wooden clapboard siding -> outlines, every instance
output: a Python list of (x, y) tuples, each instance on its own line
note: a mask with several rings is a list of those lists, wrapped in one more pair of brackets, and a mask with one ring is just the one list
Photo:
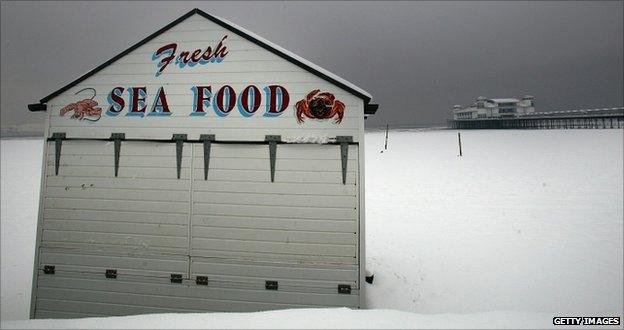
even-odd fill
[[(41, 246), (48, 248), (80, 249), (86, 251), (124, 251), (156, 251), (188, 256), (188, 222), (190, 174), (190, 156), (183, 157), (181, 179), (176, 179), (176, 164), (175, 147), (170, 144), (132, 141), (124, 142), (121, 149), (119, 177), (114, 177), (114, 152), (112, 143), (100, 141), (63, 141), (58, 176), (54, 174), (55, 154), (48, 154), (46, 164), (47, 181), (44, 190)], [(48, 148), (54, 151), (54, 142), (48, 142)], [(192, 151), (189, 144), (186, 151)]]
[(79, 188), (86, 193), (92, 189), (99, 189), (130, 190), (138, 192), (147, 190), (152, 195), (160, 195), (158, 192), (162, 190), (168, 190), (172, 192), (188, 191), (188, 181), (182, 180), (175, 178), (168, 179), (160, 178), (151, 179), (143, 178), (128, 178), (118, 177), (113, 180), (110, 178), (78, 177), (60, 176), (47, 176), (47, 182), (46, 189), (64, 188), (68, 187), (68, 193), (73, 189)]
[(302, 263), (294, 264), (282, 261), (278, 262), (239, 260), (193, 257), (191, 261), (191, 278), (198, 276), (207, 276), (210, 282), (218, 286), (257, 289), (263, 288), (266, 280), (278, 281), (279, 290), (299, 292), (330, 294), (336, 294), (338, 285), (350, 285), (353, 289), (352, 293), (356, 294), (358, 286), (358, 265), (306, 264)]
[(227, 275), (243, 277), (252, 277), (268, 279), (275, 278), (291, 278), (304, 280), (334, 282), (344, 283), (357, 282), (357, 265), (350, 265), (346, 267), (335, 265), (303, 264), (293, 265), (287, 263), (273, 262), (243, 261), (213, 258), (205, 258), (197, 257), (192, 259), (191, 266), (191, 270), (192, 276), (201, 275)]
[(83, 210), (97, 210), (112, 211), (117, 210), (121, 211), (144, 212), (178, 213), (185, 214), (188, 210), (188, 202), (172, 202), (131, 200), (109, 199), (98, 198), (96, 201), (90, 198), (57, 198), (47, 197), (45, 203), (45, 208), (58, 209)]
[[(179, 114), (154, 118), (147, 116), (147, 118), (128, 118), (128, 121), (117, 123), (114, 116), (113, 118), (103, 116), (97, 123), (97, 129), (110, 127), (125, 130), (136, 127), (161, 128), (167, 128), (167, 129), (179, 131), (186, 133), (185, 129), (204, 129), (204, 133), (209, 130), (218, 130), (222, 128), (248, 129), (279, 130), (286, 126), (288, 126), (297, 119), (293, 117), (287, 117), (265, 118), (266, 122), (260, 128), (257, 121), (251, 120), (254, 117), (244, 118), (240, 118), (239, 110), (233, 109), (229, 116), (224, 118), (219, 117), (211, 110), (199, 120), (193, 121), (189, 119), (187, 114), (179, 115)], [(298, 131), (300, 135), (306, 135), (304, 132), (317, 130), (322, 131), (339, 129), (345, 132), (349, 132), (356, 127), (356, 123), (351, 123), (347, 122), (334, 129), (327, 127), (326, 123), (310, 119), (304, 123), (306, 130), (292, 126), (293, 134)], [(62, 117), (54, 116), (50, 120), (56, 127), (70, 129), (85, 128), (84, 123), (76, 120), (69, 120), (66, 116)], [(175, 107), (192, 109), (192, 105), (181, 105), (177, 106), (174, 104), (169, 107)], [(260, 109), (264, 109), (264, 105), (261, 105)], [(192, 100), (192, 96), (187, 97)], [(170, 140), (171, 136), (166, 137)], [(86, 127), (88, 130), (92, 127)], [(261, 116), (262, 112), (257, 115)], [(230, 124), (224, 126), (225, 123)]]
[[(128, 282), (118, 276), (116, 280), (105, 279), (101, 274), (99, 279), (95, 280), (78, 278), (73, 278), (64, 283), (61, 276), (55, 277), (52, 285), (48, 286), (44, 284), (39, 288), (42, 299), (62, 297), (66, 300), (71, 300), (89, 302), (100, 302), (116, 304), (124, 304), (148, 307), (199, 310), (213, 310), (207, 306), (220, 304), (229, 301), (230, 305), (250, 303), (255, 303), (255, 310), (263, 310), (262, 305), (271, 306), (267, 309), (303, 306), (352, 306), (357, 298), (357, 295), (341, 295), (336, 292), (330, 294), (314, 293), (290, 292), (279, 289), (277, 293), (263, 289), (246, 289), (205, 287), (194, 285), (178, 285), (170, 283), (165, 283)], [(233, 305), (230, 311), (237, 310)]]
[[(164, 170), (174, 174), (175, 149), (169, 143), (127, 141), (122, 144), (120, 161), (133, 159), (132, 164), (141, 169), (154, 161), (158, 166), (149, 170), (148, 178), (124, 177), (112, 178), (112, 143), (99, 141), (66, 141), (62, 147), (60, 176), (52, 175), (53, 155), (48, 156), (48, 171), (50, 179), (46, 188), (42, 243), (43, 247), (73, 249), (87, 245), (96, 250), (122, 251), (124, 247), (135, 253), (146, 251), (180, 254), (188, 253), (188, 210), (190, 198), (194, 200), (192, 210), (191, 255), (212, 257), (219, 256), (232, 260), (241, 260), (250, 257), (260, 260), (281, 260), (288, 263), (311, 262), (352, 266), (357, 254), (357, 191), (353, 184), (342, 185), (340, 170), (331, 168), (340, 166), (340, 147), (335, 145), (278, 145), (275, 183), (270, 182), (268, 149), (266, 145), (227, 145), (215, 143), (212, 150), (209, 181), (203, 181), (203, 147), (199, 144), (185, 144), (186, 155), (183, 159), (183, 180), (157, 178)], [(106, 169), (100, 178), (67, 175), (67, 170), (93, 167)], [(357, 146), (351, 145), (347, 181), (354, 184), (357, 177)], [(189, 196), (189, 183), (191, 162), (193, 167), (193, 192)], [(166, 191), (152, 191), (149, 187), (170, 189)], [(120, 174), (135, 166), (120, 167)], [(109, 226), (113, 220), (117, 225)]]
[[(313, 144), (283, 144), (279, 146), (279, 159), (286, 159), (315, 160), (335, 160), (340, 161), (340, 149), (335, 148), (335, 146), (322, 146), (323, 152), (315, 152), (319, 147), (319, 145)], [(252, 158), (269, 159), (268, 146), (264, 145), (238, 144), (229, 144), (211, 143), (211, 159), (228, 158)], [(354, 150), (354, 146), (350, 146), (350, 151), (348, 157), (349, 160), (357, 160), (357, 152), (350, 152)], [(199, 145), (195, 145), (195, 152), (198, 153), (197, 156), (203, 156), (203, 146)], [(198, 164), (203, 168), (203, 163)]]
[[(173, 155), (149, 156), (121, 155), (119, 161), (119, 166), (130, 167), (140, 167), (145, 168), (149, 167), (170, 168), (176, 168), (177, 165), (175, 156), (175, 152)], [(60, 161), (61, 166), (110, 166), (114, 164), (114, 156), (112, 153), (109, 155), (79, 155), (62, 153)], [(47, 162), (47, 166), (54, 166), (55, 162), (54, 155), (49, 155)], [(183, 157), (181, 164), (182, 167), (188, 167), (190, 159), (187, 157)]]
[[(146, 185), (152, 187), (159, 180), (165, 180), (160, 187), (182, 186), (177, 179), (175, 146), (170, 143), (163, 143), (132, 141), (121, 142), (118, 177), (114, 177), (114, 147), (112, 142), (99, 141), (69, 140), (62, 143), (58, 175), (55, 174), (55, 142), (48, 142), (48, 147), (52, 152), (46, 156), (46, 175), (50, 178), (51, 184), (66, 183), (64, 178), (60, 180), (58, 176), (63, 176), (72, 182), (77, 182), (79, 176), (85, 178), (83, 182), (94, 180), (109, 187), (115, 187), (116, 182), (120, 179), (121, 188), (127, 188), (128, 179), (132, 179), (134, 187), (143, 187), (141, 179), (148, 179)], [(186, 143), (186, 155), (183, 147), (183, 155), (181, 165), (181, 179), (186, 179), (187, 188), (190, 175), (190, 144)], [(129, 194), (120, 190), (119, 194)], [(120, 195), (124, 199), (129, 196)], [(93, 178), (103, 178), (97, 181)], [(175, 180), (179, 183), (170, 183)], [(89, 183), (88, 188), (93, 183)]]
[(107, 221), (79, 220), (59, 220), (48, 218), (44, 225), (44, 230), (59, 231), (93, 232), (98, 233), (128, 234), (183, 237), (188, 234), (188, 227), (185, 225), (156, 224), (152, 223), (120, 222), (113, 225)]
[(90, 183), (83, 186), (73, 186), (69, 185), (62, 187), (48, 186), (46, 189), (46, 195), (50, 198), (56, 198), (60, 199), (65, 198), (78, 200), (83, 199), (120, 200), (119, 199), (161, 202), (184, 202), (188, 203), (188, 190), (169, 190), (165, 193), (149, 189), (119, 188), (102, 188), (98, 186), (89, 186)]
[[(109, 240), (103, 243), (90, 240), (88, 242), (82, 241), (75, 242), (73, 241), (43, 241), (44, 234), (42, 232), (42, 241), (39, 246), (42, 248), (55, 249), (67, 251), (87, 251), (91, 253), (98, 253), (103, 255), (128, 253), (145, 255), (150, 254), (188, 256), (188, 248), (170, 245), (166, 247), (161, 241), (153, 240), (139, 241), (140, 237), (136, 239), (128, 235), (128, 240), (121, 240), (117, 237), (113, 237)], [(150, 245), (153, 241), (156, 243)]]
[(299, 243), (324, 244), (336, 244), (340, 245), (349, 244), (357, 244), (357, 237), (356, 233), (326, 232), (302, 231), (296, 231), (265, 229), (222, 228), (216, 227), (195, 226), (193, 229), (193, 234), (200, 238), (217, 239), (244, 240), (255, 241), (280, 242)]
[[(175, 168), (163, 168), (144, 166), (146, 167), (134, 167), (122, 166), (120, 163), (118, 177), (124, 178), (143, 179), (154, 179), (158, 178), (175, 179), (178, 177), (177, 176)], [(103, 164), (99, 166), (86, 165), (82, 166), (60, 166), (58, 176), (75, 177), (89, 177), (109, 178), (114, 175), (114, 168), (113, 164)], [(180, 179), (185, 179), (188, 181), (190, 174), (190, 170), (187, 168), (181, 170)], [(47, 176), (55, 176), (54, 165), (48, 165)]]
[[(218, 72), (214, 72), (207, 82), (205, 74), (194, 72), (181, 72), (184, 74), (172, 74), (167, 71), (176, 69), (189, 71), (188, 67), (180, 69), (170, 65), (162, 75), (157, 77), (154, 73), (156, 70), (156, 63), (151, 61), (151, 59), (147, 59), (154, 65), (154, 69), (153, 73), (141, 74), (128, 72), (133, 74), (107, 74), (103, 71), (98, 75), (97, 80), (86, 82), (94, 78), (89, 78), (81, 84), (86, 85), (116, 84), (119, 86), (134, 86), (139, 81), (146, 84), (157, 84), (162, 82), (184, 84), (191, 86), (198, 85), (204, 85), (207, 83), (223, 85), (240, 84), (254, 84), (262, 86), (273, 84), (277, 82), (281, 84), (288, 82), (302, 82), (309, 81), (311, 74), (307, 72), (297, 71), (293, 68), (293, 71), (259, 72), (252, 71), (244, 72), (227, 72), (223, 75)], [(312, 79), (322, 82), (321, 78), (316, 77)], [(227, 58), (223, 63), (213, 64), (217, 66), (227, 62)], [(293, 65), (284, 64), (284, 66), (291, 67), (295, 67)]]
[(314, 207), (356, 208), (357, 202), (355, 196), (317, 195), (297, 195), (279, 194), (257, 193), (225, 192), (209, 192), (197, 191), (193, 193), (193, 200), (199, 202), (199, 201), (212, 204), (222, 204), (237, 203), (244, 202), (246, 205), (287, 206)]
[[(146, 141), (132, 141), (131, 143), (127, 141), (121, 141), (120, 156), (131, 156), (135, 157), (142, 156), (170, 156), (175, 158), (176, 148), (174, 144), (168, 143), (157, 143)], [(62, 155), (79, 155), (83, 156), (90, 155), (110, 155), (112, 160), (114, 153), (114, 143), (109, 141), (87, 140), (75, 140), (64, 142), (62, 146)], [(47, 157), (54, 156), (54, 148), (52, 148)], [(49, 146), (54, 147), (54, 143)], [(118, 133), (122, 131), (121, 128)]]
[(328, 265), (357, 265), (359, 261), (357, 256), (342, 256), (324, 255), (302, 254), (274, 253), (261, 252), (237, 251), (221, 249), (191, 249), (192, 258), (200, 257), (239, 260), (247, 260), (267, 262), (280, 262), (295, 265), (299, 264)]
[(43, 230), (42, 240), (46, 246), (64, 246), (65, 242), (69, 247), (70, 244), (83, 246), (88, 249), (91, 245), (108, 245), (134, 247), (143, 247), (147, 249), (159, 249), (159, 248), (171, 250), (183, 254), (187, 251), (187, 237), (160, 236), (141, 234), (140, 235), (123, 233), (123, 234), (72, 231)]
[[(312, 172), (341, 172), (341, 161), (333, 159), (329, 160), (315, 159), (285, 159), (281, 158), (276, 163), (276, 171)], [(261, 158), (247, 158), (243, 160), (237, 158), (215, 157), (211, 159), (210, 166), (211, 169), (232, 170), (266, 170), (267, 166), (267, 157)], [(347, 162), (348, 172), (356, 172), (357, 166), (357, 161), (353, 159)], [(194, 159), (194, 167), (203, 169), (203, 159)], [(265, 151), (268, 155), (268, 150)]]
[(357, 302), (357, 295), (341, 295), (336, 292), (326, 293), (291, 292), (286, 290), (268, 291), (263, 288), (258, 289), (216, 288), (209, 286), (199, 286), (189, 282), (179, 284), (171, 283), (164, 279), (160, 280), (156, 279), (152, 280), (130, 275), (120, 276), (115, 280), (107, 279), (102, 275), (93, 274), (76, 276), (71, 274), (53, 276), (40, 274), (38, 309), (65, 312), (72, 312), (79, 310), (83, 313), (97, 313), (107, 315), (125, 315), (149, 312), (192, 312), (215, 311), (254, 311), (287, 308), (305, 308), (325, 306), (355, 306)]
[[(275, 170), (275, 182), (282, 183), (293, 183), (301, 185), (304, 184), (308, 185), (317, 184), (331, 184), (338, 183), (342, 184), (342, 175), (340, 171), (330, 172), (319, 172), (309, 171), (305, 172), (283, 171)], [(270, 170), (259, 170), (255, 171), (245, 170), (234, 170), (214, 169), (209, 171), (208, 176), (209, 180), (216, 181), (241, 182), (254, 182), (271, 183), (271, 179)], [(351, 185), (356, 185), (357, 175), (353, 172), (348, 170), (346, 178), (346, 184)], [(195, 181), (204, 179), (203, 169), (202, 172), (194, 171), (194, 179)]]
[[(204, 18), (198, 17), (181, 22), (175, 27), (181, 30), (169, 30), (139, 47), (97, 73), (47, 102), (50, 116), (50, 134), (57, 131), (65, 132), (68, 137), (107, 138), (122, 128), (128, 138), (170, 139), (172, 133), (184, 133), (195, 139), (208, 131), (223, 140), (262, 141), (265, 135), (280, 133), (284, 138), (295, 138), (307, 134), (332, 138), (338, 135), (353, 136), (355, 142), (359, 140), (359, 123), (364, 116), (362, 99), (310, 72), (282, 58)], [(197, 85), (203, 86), (210, 85), (214, 93), (224, 85), (231, 85), (239, 95), (247, 85), (254, 85), (260, 89), (273, 84), (278, 84), (286, 88), (290, 97), (289, 107), (279, 116), (272, 118), (264, 116), (266, 101), (263, 94), (260, 107), (252, 117), (245, 117), (235, 108), (225, 117), (217, 116), (211, 106), (205, 109), (206, 116), (189, 116), (193, 106), (194, 99), (191, 87)], [(164, 86), (172, 116), (166, 118), (147, 116), (143, 118), (126, 116), (128, 105), (128, 93), (124, 90), (123, 96), (126, 102), (126, 110), (114, 117), (103, 115), (99, 121), (94, 123), (59, 116), (59, 110), (64, 106), (85, 97), (91, 97), (91, 93), (87, 91), (77, 96), (76, 92), (88, 87), (97, 89), (95, 99), (105, 112), (109, 106), (107, 96), (113, 88), (118, 87), (146, 86), (147, 90), (146, 101), (148, 113), (155, 99), (155, 93)], [(178, 44), (178, 51), (212, 47), (227, 33), (226, 43), (229, 52), (222, 62), (181, 68), (171, 63), (160, 76), (155, 75), (158, 61), (151, 60), (154, 51), (164, 44), (174, 41)], [(344, 120), (339, 125), (332, 120), (318, 121), (307, 118), (303, 124), (298, 124), (295, 115), (295, 103), (314, 89), (332, 92), (346, 106)]]
[(266, 218), (262, 217), (247, 217), (223, 215), (219, 216), (203, 215), (200, 216), (196, 215), (193, 218), (193, 224), (197, 226), (205, 226), (219, 228), (226, 228), (263, 229), (272, 229), (281, 230), (302, 231), (307, 232), (311, 231), (326, 232), (346, 232), (348, 233), (357, 231), (357, 221), (340, 221), (321, 219), (276, 218), (270, 217)]
[(340, 182), (321, 184), (306, 184), (306, 189), (302, 190), (298, 189), (299, 185), (297, 183), (279, 182), (273, 182), (270, 186), (263, 182), (245, 181), (229, 181), (231, 182), (211, 180), (206, 182), (203, 177), (192, 181), (196, 192), (200, 192), (204, 191), (229, 193), (272, 194), (276, 194), (294, 196), (302, 195), (317, 196), (356, 196), (357, 190), (357, 186), (353, 185), (344, 185)]
[[(306, 130), (304, 134), (301, 129), (295, 128), (272, 129), (260, 128), (244, 128), (245, 134), (241, 134), (241, 129), (232, 127), (220, 127), (217, 129), (195, 128), (175, 129), (160, 127), (143, 126), (135, 127), (125, 129), (127, 139), (171, 139), (172, 134), (181, 132), (188, 135), (188, 139), (195, 140), (199, 139), (201, 134), (214, 133), (219, 140), (242, 141), (263, 141), (266, 135), (273, 135), (277, 133), (281, 134), (283, 139), (296, 138), (309, 135), (321, 138), (334, 138), (338, 136), (352, 135), (354, 131), (342, 129), (314, 129)], [(53, 132), (66, 132), (68, 138), (90, 138), (94, 139), (109, 138), (112, 133), (118, 133), (121, 129), (115, 126), (100, 127), (96, 130), (89, 127), (72, 127), (59, 125), (53, 128)]]
[(329, 220), (342, 221), (354, 221), (357, 216), (357, 210), (354, 208), (336, 208), (294, 207), (276, 206), (262, 205), (246, 205), (242, 203), (236, 204), (220, 204), (194, 203), (193, 213), (197, 215), (215, 215), (220, 216), (224, 215), (253, 217), (274, 218), (288, 218)]
[(290, 255), (291, 257), (297, 257), (301, 255), (351, 257), (356, 257), (356, 246), (347, 244), (306, 243), (274, 242), (262, 240), (257, 241), (253, 240), (231, 239), (222, 238), (214, 239), (193, 236), (193, 255), (201, 255), (214, 256), (214, 254), (204, 254), (203, 250), (216, 251), (221, 251), (246, 252), (255, 251), (259, 253), (272, 254), (279, 254)]
[(106, 269), (116, 269), (118, 276), (131, 275), (153, 277), (160, 277), (169, 279), (171, 273), (181, 274), (188, 279), (188, 258), (185, 256), (178, 256), (158, 254), (137, 254), (133, 255), (128, 253), (109, 253), (105, 255), (80, 251), (71, 251), (56, 249), (42, 249), (39, 261), (39, 268), (42, 269), (46, 265), (55, 265), (55, 272), (59, 274), (82, 273), (86, 273), (104, 275)]
[[(153, 101), (160, 87), (163, 87), (166, 93), (169, 101), (169, 95), (173, 96), (172, 100), (175, 101), (175, 97), (185, 95), (190, 96), (194, 95), (191, 88), (194, 86), (186, 83), (167, 83), (164, 87), (162, 83), (147, 83), (141, 82), (134, 86), (121, 86), (115, 83), (99, 84), (95, 84), (91, 87), (95, 88), (97, 93), (94, 99), (102, 104), (108, 105), (107, 98), (108, 94), (113, 88), (118, 87), (124, 88), (123, 97), (127, 99), (128, 93), (126, 89), (130, 87), (146, 87), (146, 100), (150, 106), (149, 102)], [(316, 89), (328, 90), (334, 88), (332, 84), (325, 82), (319, 82), (306, 81), (302, 82), (292, 82), (288, 85), (295, 87), (295, 91), (288, 90), (291, 100), (299, 100), (304, 98), (311, 90)], [(77, 96), (75, 93), (80, 91), (82, 88), (72, 88), (62, 93), (50, 100), (47, 104), (54, 106), (63, 106), (70, 102), (75, 102)], [(351, 99), (349, 93), (341, 90), (335, 90), (334, 96), (343, 102), (347, 106), (351, 105), (356, 106), (361, 103), (361, 99)], [(255, 86), (254, 82), (245, 82), (241, 83), (228, 83), (238, 93), (251, 84)], [(208, 79), (197, 86), (211, 86), (214, 93), (223, 85), (211, 83)], [(355, 111), (349, 112), (345, 110), (345, 116), (354, 117), (358, 113)], [(213, 108), (209, 106), (206, 116), (214, 114)], [(265, 86), (257, 83), (256, 87), (262, 90)], [(288, 117), (289, 116), (282, 115), (272, 119)], [(59, 116), (58, 112), (49, 114), (53, 116)], [(104, 98), (100, 97), (100, 93), (105, 93)], [(264, 62), (260, 61), (257, 66), (261, 66)], [(146, 64), (151, 66), (155, 69), (155, 64)], [(125, 66), (134, 66), (137, 64), (128, 64)], [(181, 104), (193, 104), (185, 101)], [(265, 110), (262, 106), (258, 111)], [(234, 118), (239, 116), (228, 117), (225, 118)], [(280, 84), (276, 80), (274, 84)], [(126, 116), (123, 113), (118, 116)], [(85, 95), (90, 98), (90, 94)], [(266, 103), (263, 99), (261, 102)], [(294, 115), (294, 111), (290, 114)]]
[[(355, 291), (359, 287), (357, 259), (359, 242), (357, 221), (359, 213), (356, 189), (358, 146), (350, 146), (348, 166), (348, 185), (342, 185), (340, 147), (335, 145), (277, 145), (275, 182), (270, 182), (268, 147), (263, 145), (233, 146), (215, 144), (211, 149), (208, 181), (203, 178), (204, 159), (202, 145), (195, 145), (193, 165), (193, 197), (191, 241), (191, 277), (203, 275), (216, 285), (228, 286), (234, 283), (239, 287), (262, 287), (265, 280), (277, 280), (280, 288), (288, 288), (300, 292), (332, 293), (336, 291), (339, 284), (350, 284)], [(235, 175), (224, 177), (227, 172), (239, 172)], [(287, 184), (281, 180), (291, 180)]]
[(72, 220), (95, 221), (101, 221), (109, 223), (114, 227), (118, 223), (138, 223), (157, 224), (188, 225), (188, 214), (161, 212), (163, 213), (151, 212), (141, 212), (123, 211), (115, 210), (111, 211), (93, 210), (85, 210), (83, 209), (79, 211), (66, 209), (53, 209), (45, 208), (43, 214), (44, 219), (59, 220)]

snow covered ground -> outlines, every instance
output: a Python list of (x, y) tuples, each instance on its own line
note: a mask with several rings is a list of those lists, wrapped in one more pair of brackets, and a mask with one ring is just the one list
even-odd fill
[(390, 133), (389, 150), (381, 154), (383, 134), (368, 134), (366, 160), (367, 268), (376, 274), (375, 283), (368, 291), (370, 308), (388, 308), (425, 313), (467, 313), (502, 310), (560, 313), (574, 315), (622, 311), (623, 301), (623, 130), (473, 130), (462, 131), (463, 157), (457, 157), (457, 131), (439, 131)]
[(6, 321), (26, 319), (28, 315), (43, 141), (38, 139), (1, 140), (2, 182), (1, 221), (1, 313), (2, 327), (47, 327), (68, 328), (101, 327), (222, 328), (263, 327), (447, 328), (451, 327), (498, 328), (552, 328), (552, 316), (622, 316), (623, 302), (624, 130), (488, 130), (462, 131), (463, 157), (458, 157), (456, 130), (423, 131), (391, 131), (387, 150), (382, 154), (384, 133), (372, 132), (366, 134), (366, 210), (367, 268), (376, 275), (374, 285), (366, 285), (368, 311), (353, 311), (346, 309), (292, 310), (242, 314), (216, 313), (183, 315), (167, 314), (67, 321)]
[(328, 329), (351, 328), (363, 329), (436, 328), (464, 328), (469, 327), (481, 329), (501, 329), (506, 327), (538, 329), (552, 322), (552, 316), (544, 314), (509, 312), (494, 312), (470, 314), (435, 314), (427, 315), (390, 310), (352, 310), (345, 308), (335, 308), (331, 309), (309, 309), (272, 311), (253, 313), (212, 313), (190, 314), (159, 314), (102, 318), (89, 318), (74, 320), (39, 320), (2, 322), (3, 327), (30, 329), (41, 328), (70, 329), (86, 329), (90, 328), (113, 329), (142, 329), (149, 328), (174, 329), (226, 329), (255, 328), (271, 329), (320, 328)]

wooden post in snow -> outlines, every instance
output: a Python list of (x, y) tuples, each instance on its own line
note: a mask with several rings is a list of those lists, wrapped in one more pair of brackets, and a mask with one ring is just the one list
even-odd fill
[(384, 150), (387, 150), (388, 136), (388, 125), (387, 123), (386, 132), (385, 139), (385, 143)]
[(458, 132), (458, 136), (459, 152), (459, 156), (462, 156), (462, 152), (461, 137), (460, 132)]

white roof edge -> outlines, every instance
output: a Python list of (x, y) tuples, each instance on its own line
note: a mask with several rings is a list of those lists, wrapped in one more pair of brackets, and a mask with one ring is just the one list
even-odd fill
[(490, 99), (493, 101), (497, 103), (504, 103), (515, 102), (519, 102), (519, 100), (514, 98), (501, 98), (499, 99)]
[(372, 95), (365, 90), (356, 85), (349, 81), (335, 74), (330, 71), (325, 69), (294, 53), (262, 37), (257, 34), (250, 31), (222, 17), (211, 14), (212, 16), (237, 29), (244, 33), (249, 35), (258, 40), (297, 60), (314, 69), (357, 91), (366, 96), (372, 100)]

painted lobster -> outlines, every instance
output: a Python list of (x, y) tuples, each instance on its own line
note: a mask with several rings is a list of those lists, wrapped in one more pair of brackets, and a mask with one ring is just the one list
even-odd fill
[[(85, 99), (75, 102), (76, 103), (71, 103), (60, 109), (60, 116), (64, 116), (66, 113), (74, 111), (71, 118), (81, 120), (96, 121), (100, 119), (102, 110), (100, 107), (95, 107), (98, 105), (97, 101), (93, 100), (95, 96), (95, 89), (91, 88), (86, 88), (76, 93), (77, 94), (85, 90), (89, 89), (93, 90), (94, 94), (90, 99)], [(88, 117), (98, 117), (96, 118), (90, 118)]]
[(299, 124), (303, 123), (304, 117), (321, 120), (336, 117), (334, 122), (337, 124), (341, 123), (344, 116), (345, 104), (342, 102), (336, 99), (334, 95), (328, 92), (321, 92), (318, 88), (308, 93), (305, 99), (298, 101), (295, 106), (296, 110), (296, 117)]

